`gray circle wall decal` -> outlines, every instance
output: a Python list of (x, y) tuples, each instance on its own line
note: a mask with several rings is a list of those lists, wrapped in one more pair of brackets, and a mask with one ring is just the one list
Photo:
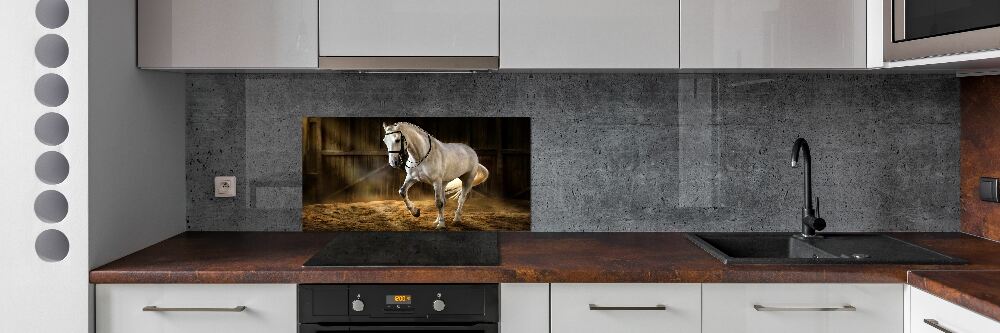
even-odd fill
[(43, 114), (36, 122), (35, 127), (35, 134), (37, 139), (41, 142), (47, 145), (52, 146), (58, 145), (65, 141), (68, 136), (69, 128), (68, 122), (65, 117), (57, 113), (50, 113)]
[(51, 185), (62, 183), (68, 176), (69, 168), (69, 164), (65, 156), (58, 152), (53, 151), (49, 151), (44, 153), (36, 160), (35, 171), (38, 178), (44, 183)]
[(51, 107), (56, 107), (64, 103), (68, 97), (68, 85), (64, 78), (56, 74), (50, 73), (41, 76), (36, 82), (34, 90), (37, 100), (43, 105)]
[(68, 19), (69, 11), (69, 7), (65, 0), (40, 0), (36, 5), (35, 12), (36, 18), (41, 25), (47, 28), (52, 29), (58, 28), (65, 24)]
[(49, 229), (41, 232), (36, 238), (35, 245), (36, 254), (43, 260), (49, 262), (57, 262), (63, 260), (68, 254), (70, 245), (67, 237), (61, 231), (53, 229)]
[(41, 220), (48, 223), (57, 223), (62, 221), (68, 214), (68, 202), (65, 196), (60, 192), (53, 190), (48, 190), (39, 194), (34, 203), (34, 209), (37, 217)]
[(61, 36), (54, 34), (49, 34), (41, 37), (37, 42), (35, 48), (35, 55), (38, 62), (44, 66), (51, 68), (55, 68), (64, 64), (68, 57), (69, 53), (67, 41)]

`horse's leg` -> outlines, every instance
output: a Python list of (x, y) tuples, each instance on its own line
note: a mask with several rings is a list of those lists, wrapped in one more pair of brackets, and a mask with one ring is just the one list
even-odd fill
[(403, 199), (404, 203), (406, 207), (411, 213), (414, 217), (420, 217), (420, 208), (415, 208), (408, 196), (408, 191), (417, 181), (414, 177), (407, 176), (399, 190), (399, 194)]
[(454, 220), (455, 224), (461, 223), (462, 219), (462, 213), (465, 202), (468, 196), (471, 191), (472, 185), (476, 175), (476, 171), (474, 169), (472, 172), (468, 173), (462, 177), (462, 188), (457, 199), (457, 207)]
[(438, 215), (436, 221), (436, 229), (444, 229), (445, 227), (444, 211), (445, 201), (445, 191), (443, 182), (440, 180), (434, 181), (433, 187), (435, 195), (435, 201), (436, 207), (438, 211)]

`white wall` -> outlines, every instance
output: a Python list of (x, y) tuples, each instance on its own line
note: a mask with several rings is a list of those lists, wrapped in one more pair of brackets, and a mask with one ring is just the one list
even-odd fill
[[(88, 60), (87, 25), (87, 2), (83, 0), (67, 0), (70, 14), (65, 24), (53, 29), (42, 26), (35, 18), (36, 1), (4, 1), (0, 13), (0, 29), (3, 35), (0, 51), (0, 126), (0, 266), (0, 332), (85, 332), (88, 324), (88, 206), (87, 202), (88, 166), (87, 64)], [(67, 41), (69, 53), (66, 62), (55, 68), (44, 67), (34, 57), (35, 44), (44, 34), (58, 34)], [(69, 88), (68, 98), (56, 107), (43, 106), (34, 96), (34, 88), (37, 78), (49, 73), (63, 76)], [(36, 138), (34, 128), (36, 120), (47, 111), (63, 115), (69, 125), (68, 138), (54, 146), (45, 145)], [(34, 203), (37, 196), (44, 190), (60, 191), (66, 198), (68, 210), (65, 218), (56, 223), (43, 222), (34, 212)], [(44, 152), (58, 152), (65, 156), (69, 166), (65, 180), (56, 184), (45, 184), (35, 175), (35, 160)], [(36, 239), (41, 232), (51, 228), (65, 235), (69, 245), (67, 255), (61, 260), (49, 262), (41, 259), (35, 249)]]
[[(135, 67), (134, 2), (109, 0), (55, 0), (56, 5), (66, 4), (70, 12), (64, 24), (45, 28), (35, 17), (37, 1), (6, 1), (0, 13), (0, 29), (4, 34), (0, 55), (0, 88), (4, 100), (0, 105), (0, 190), (0, 263), (5, 268), (0, 271), (0, 332), (86, 332), (90, 327), (92, 305), (88, 275), (90, 269), (185, 230), (184, 133), (184, 84), (182, 75), (138, 71)], [(47, 68), (35, 58), (36, 42), (45, 34), (56, 34), (65, 39), (69, 51), (65, 63)], [(69, 87), (66, 101), (47, 106), (34, 97), (36, 81), (45, 74), (60, 75)], [(70, 129), (64, 141), (45, 144), (34, 134), (37, 119), (49, 112), (63, 116)], [(45, 222), (35, 212), (35, 202), (40, 193), (53, 190), (66, 197), (66, 216), (60, 220)], [(44, 182), (36, 175), (36, 160), (47, 151), (64, 155), (69, 167), (64, 180)], [(36, 250), (37, 236), (50, 229), (65, 235), (69, 245), (65, 257), (45, 261)]]
[(90, 81), (90, 175), (90, 267), (94, 268), (184, 231), (186, 224), (184, 74), (138, 70), (136, 64), (135, 1), (90, 0)]

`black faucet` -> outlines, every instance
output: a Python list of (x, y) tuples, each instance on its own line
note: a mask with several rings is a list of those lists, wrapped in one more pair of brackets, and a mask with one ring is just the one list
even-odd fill
[[(799, 155), (800, 151), (803, 153), (805, 168), (803, 175), (803, 193), (804, 201), (802, 213), (802, 237), (817, 237), (816, 232), (825, 229), (826, 225), (825, 220), (817, 216), (817, 211), (813, 209), (812, 200), (811, 161), (810, 150), (808, 144), (804, 138), (799, 138), (794, 142), (791, 161), (792, 168), (797, 168), (799, 165)], [(819, 205), (818, 197), (817, 199), (817, 210)]]

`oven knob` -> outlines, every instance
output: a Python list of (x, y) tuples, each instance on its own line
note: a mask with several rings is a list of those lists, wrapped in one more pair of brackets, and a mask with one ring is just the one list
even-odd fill
[(440, 300), (435, 300), (433, 303), (433, 309), (438, 312), (442, 311), (445, 309), (445, 305), (446, 306), (444, 301), (439, 299)]
[(360, 312), (364, 310), (364, 303), (362, 300), (358, 299), (359, 300), (354, 300), (351, 304), (353, 310), (357, 312)]

